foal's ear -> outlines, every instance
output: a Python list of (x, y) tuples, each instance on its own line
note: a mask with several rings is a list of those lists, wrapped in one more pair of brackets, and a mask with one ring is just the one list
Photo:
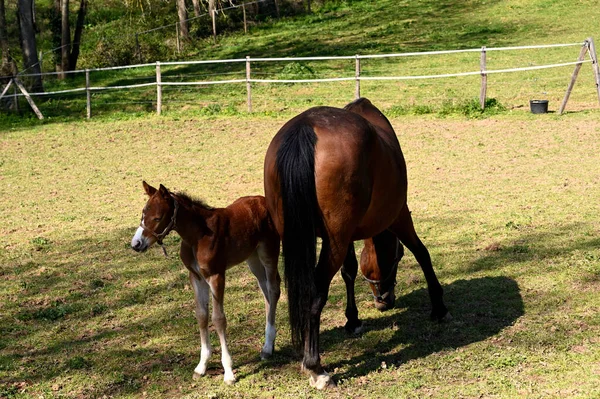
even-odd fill
[(168, 189), (161, 184), (160, 183), (159, 191), (163, 198), (168, 198), (170, 197), (170, 193), (169, 193)]
[(153, 187), (149, 185), (144, 181), (143, 182), (143, 186), (145, 191), (148, 196), (151, 196), (155, 194), (157, 190)]

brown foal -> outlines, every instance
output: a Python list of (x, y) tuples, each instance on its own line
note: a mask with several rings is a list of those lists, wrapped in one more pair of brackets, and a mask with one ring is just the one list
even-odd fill
[(230, 384), (235, 382), (231, 359), (226, 340), (226, 319), (223, 308), (226, 269), (245, 261), (257, 279), (265, 300), (266, 314), (265, 342), (261, 352), (261, 358), (267, 358), (273, 353), (275, 336), (275, 316), (277, 303), (280, 295), (280, 278), (277, 268), (279, 252), (279, 236), (267, 211), (264, 196), (242, 197), (226, 208), (212, 208), (181, 193), (171, 193), (162, 184), (158, 190), (143, 182), (144, 189), (149, 198), (143, 210), (141, 223), (130, 244), (135, 251), (143, 252), (155, 243), (162, 245), (162, 241), (170, 231), (176, 231), (181, 237), (180, 257), (188, 272), (196, 303), (196, 315), (200, 329), (201, 345), (200, 360), (194, 371), (194, 377), (206, 374), (207, 364), (212, 351), (209, 338), (208, 321), (208, 307), (211, 294), (213, 303), (212, 320), (220, 340), (222, 354), (221, 359), (225, 371), (224, 382)]

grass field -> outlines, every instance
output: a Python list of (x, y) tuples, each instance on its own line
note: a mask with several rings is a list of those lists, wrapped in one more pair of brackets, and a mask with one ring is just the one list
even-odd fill
[(399, 265), (396, 308), (383, 314), (375, 310), (365, 283), (357, 280), (357, 304), (367, 327), (361, 336), (350, 338), (343, 333), (345, 288), (339, 275), (335, 277), (322, 320), (322, 357), (325, 367), (334, 374), (339, 386), (327, 394), (311, 391), (290, 344), (285, 294), (280, 303), (275, 357), (263, 363), (258, 359), (264, 330), (264, 309), (257, 285), (245, 266), (235, 267), (228, 275), (226, 298), (230, 343), (238, 384), (224, 387), (218, 349), (211, 360), (209, 376), (195, 381), (190, 377), (199, 357), (199, 337), (193, 312), (192, 292), (177, 254), (178, 237), (174, 234), (165, 241), (171, 256), (164, 259), (159, 248), (140, 255), (128, 248), (145, 200), (141, 180), (198, 195), (214, 206), (225, 206), (241, 195), (262, 194), (262, 162), (268, 143), (286, 117), (147, 117), (128, 120), (57, 123), (29, 128), (16, 128), (0, 133), (0, 281), (0, 397), (169, 397), (173, 398), (284, 397), (503, 397), (600, 397), (600, 239), (599, 112), (586, 110), (560, 117), (553, 115), (504, 114), (482, 120), (408, 116), (392, 118), (407, 160), (409, 175), (409, 202), (418, 232), (430, 251), (454, 320), (443, 325), (428, 321), (429, 305), (422, 273), (409, 253)]

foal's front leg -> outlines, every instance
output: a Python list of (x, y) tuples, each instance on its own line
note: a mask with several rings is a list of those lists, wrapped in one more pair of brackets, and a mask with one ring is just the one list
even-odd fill
[(195, 310), (200, 332), (201, 342), (201, 355), (200, 360), (194, 371), (194, 378), (200, 377), (205, 375), (207, 368), (208, 361), (212, 353), (212, 350), (209, 337), (208, 322), (208, 306), (210, 289), (206, 281), (202, 278), (197, 276), (194, 272), (190, 271), (189, 275), (190, 281), (194, 291), (196, 306)]
[(224, 272), (221, 274), (216, 274), (208, 278), (207, 281), (212, 293), (213, 304), (212, 321), (220, 340), (221, 350), (222, 354), (221, 359), (223, 367), (225, 372), (224, 377), (224, 382), (227, 384), (233, 384), (236, 380), (232, 368), (232, 360), (228, 348), (226, 340), (226, 331), (227, 323), (224, 311), (223, 304), (225, 284), (225, 277)]

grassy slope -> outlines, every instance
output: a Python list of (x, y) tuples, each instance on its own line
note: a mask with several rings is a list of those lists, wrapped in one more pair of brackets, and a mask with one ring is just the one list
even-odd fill
[[(199, 341), (192, 309), (192, 293), (176, 254), (177, 237), (168, 237), (171, 258), (163, 259), (158, 249), (139, 256), (127, 248), (145, 199), (140, 184), (142, 178), (205, 197), (210, 204), (224, 206), (239, 196), (262, 192), (262, 161), (266, 145), (283, 119), (262, 118), (181, 120), (151, 117), (144, 120), (60, 124), (32, 130), (19, 130), (3, 134), (1, 204), (3, 212), (0, 252), (1, 297), (0, 370), (1, 396), (136, 397), (146, 392), (150, 397), (288, 397), (313, 395), (290, 348), (285, 296), (278, 314), (279, 332), (274, 360), (262, 364), (258, 359), (263, 329), (263, 306), (255, 283), (244, 267), (233, 268), (229, 274), (226, 309), (238, 384), (232, 388), (223, 387), (218, 351), (211, 363), (211, 376), (192, 382), (191, 372), (198, 359)], [(393, 120), (409, 165), (411, 207), (418, 231), (431, 252), (455, 320), (443, 326), (427, 321), (429, 307), (422, 274), (409, 254), (400, 267), (397, 308), (383, 315), (374, 310), (364, 281), (357, 282), (359, 310), (369, 324), (365, 334), (348, 339), (343, 332), (344, 288), (337, 276), (322, 320), (323, 361), (340, 382), (333, 397), (493, 397), (593, 397), (599, 395), (600, 375), (598, 364), (600, 250), (597, 200), (600, 190), (597, 172), (599, 127), (593, 114), (578, 113), (563, 117), (504, 116), (483, 120), (405, 118)]]

